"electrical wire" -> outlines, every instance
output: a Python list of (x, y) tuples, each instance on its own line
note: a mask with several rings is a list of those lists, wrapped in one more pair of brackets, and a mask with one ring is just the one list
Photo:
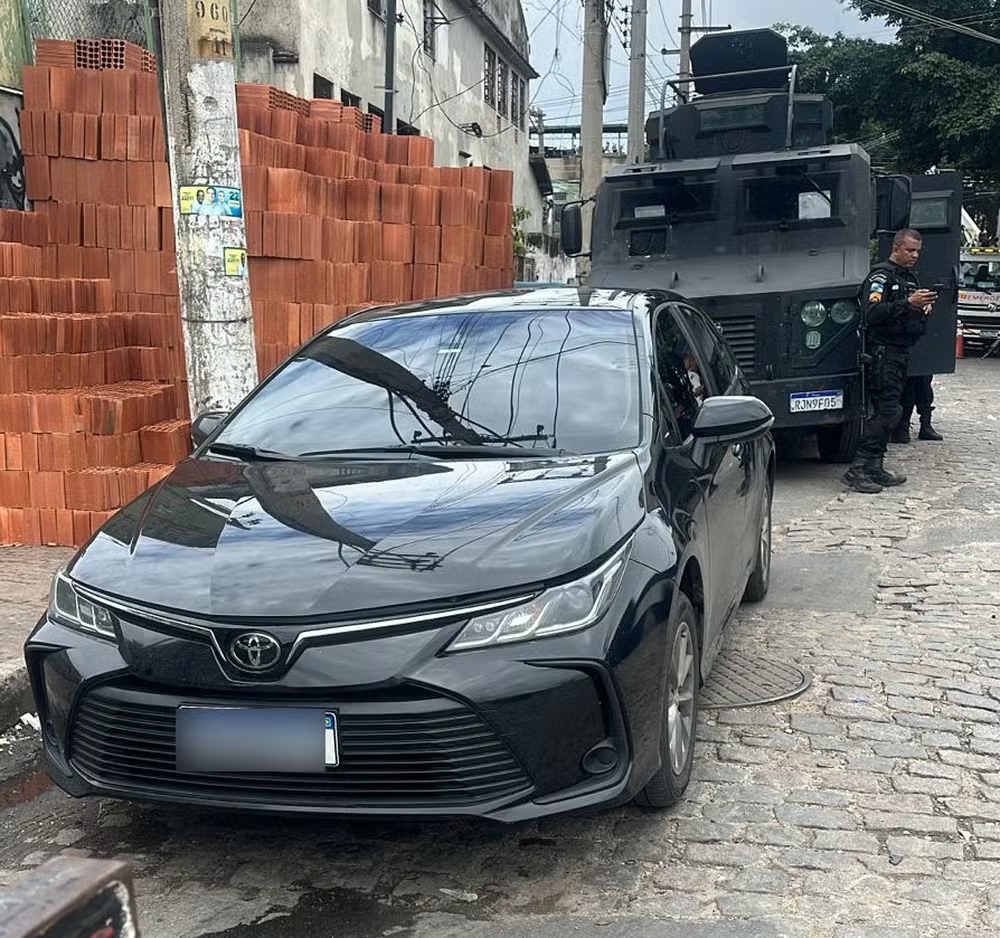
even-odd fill
[(960, 34), (994, 44), (1000, 45), (1000, 38), (983, 33), (956, 22), (947, 20), (910, 7), (892, 0), (866, 0), (867, 4), (886, 10), (900, 17), (908, 17), (924, 23), (953, 31)]

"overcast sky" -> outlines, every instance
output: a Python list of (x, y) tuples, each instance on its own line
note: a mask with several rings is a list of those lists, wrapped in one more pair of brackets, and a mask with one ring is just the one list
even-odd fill
[[(545, 111), (545, 124), (579, 123), (581, 106), (583, 9), (580, 0), (522, 0), (531, 39), (531, 60), (542, 78), (532, 84), (533, 105)], [(832, 34), (838, 31), (889, 41), (893, 35), (881, 22), (861, 20), (838, 0), (704, 0), (694, 0), (695, 24), (702, 25), (702, 7), (710, 13), (712, 25), (731, 25), (735, 28), (761, 28), (784, 22), (811, 26), (819, 31)], [(612, 31), (610, 92), (605, 111), (605, 120), (623, 120), (627, 112), (628, 56), (617, 31)], [(681, 0), (649, 0), (648, 35), (653, 49), (675, 48)], [(677, 57), (654, 54), (651, 48), (648, 63), (648, 86), (657, 90), (647, 92), (647, 111), (658, 105), (659, 77), (673, 75), (677, 67)], [(631, 9), (631, 0), (615, 0), (616, 18), (620, 24), (623, 8)]]

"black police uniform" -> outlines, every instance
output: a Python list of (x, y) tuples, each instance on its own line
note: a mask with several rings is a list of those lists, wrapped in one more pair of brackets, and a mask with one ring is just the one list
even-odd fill
[(920, 288), (914, 272), (889, 261), (875, 265), (859, 292), (866, 331), (866, 350), (871, 359), (868, 370), (868, 392), (874, 407), (874, 414), (867, 420), (854, 463), (844, 479), (853, 486), (861, 478), (880, 486), (899, 484), (905, 479), (885, 473), (883, 462), (889, 440), (902, 415), (902, 397), (907, 378), (909, 350), (926, 332), (926, 318), (922, 309), (911, 306), (908, 301), (909, 295)]

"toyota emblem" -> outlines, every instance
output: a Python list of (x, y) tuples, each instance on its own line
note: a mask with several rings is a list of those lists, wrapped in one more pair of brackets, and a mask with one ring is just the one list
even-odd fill
[(239, 635), (230, 645), (229, 656), (232, 662), (239, 668), (250, 671), (264, 671), (273, 667), (279, 660), (281, 656), (281, 647), (277, 640), (265, 633), (257, 632), (250, 632)]

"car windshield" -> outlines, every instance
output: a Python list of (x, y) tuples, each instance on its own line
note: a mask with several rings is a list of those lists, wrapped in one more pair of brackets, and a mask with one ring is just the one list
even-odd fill
[(631, 448), (640, 442), (640, 389), (637, 335), (632, 313), (619, 309), (590, 308), (564, 310), (448, 311), (401, 314), (343, 325), (314, 340), (277, 372), (232, 419), (215, 442), (294, 457), (364, 450), (459, 446), (503, 449), (526, 455), (537, 449), (589, 454)]
[(963, 288), (992, 292), (1000, 288), (1000, 261), (973, 260), (963, 260), (961, 268), (961, 283)]

